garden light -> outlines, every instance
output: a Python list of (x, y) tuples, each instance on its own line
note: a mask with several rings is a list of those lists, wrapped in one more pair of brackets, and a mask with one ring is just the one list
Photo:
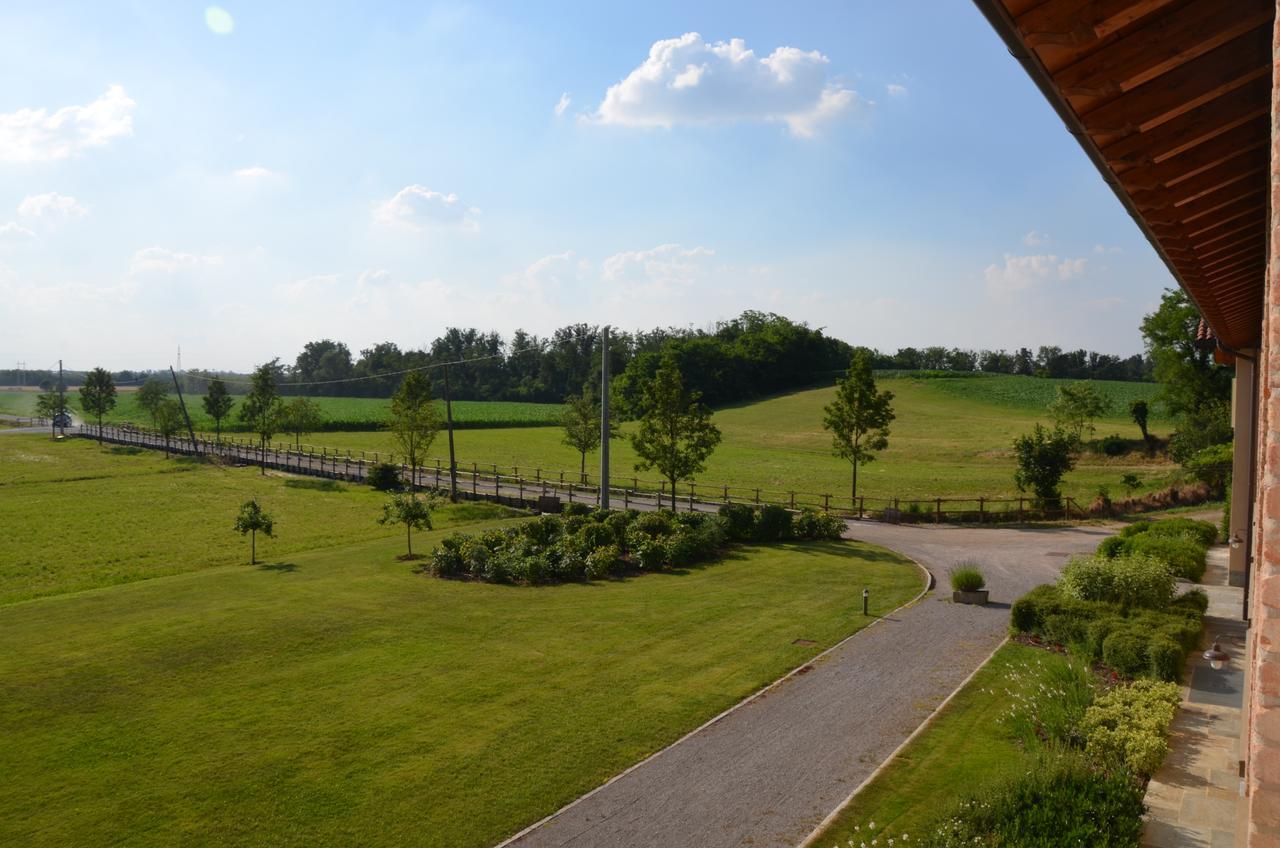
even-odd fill
[(862, 595), (863, 605), (863, 615), (868, 616), (869, 588), (864, 588)]
[(1237, 549), (1242, 545), (1242, 540), (1237, 534), (1233, 534), (1228, 541), (1231, 548), (1233, 549)]
[(1213, 669), (1218, 670), (1222, 669), (1230, 659), (1229, 655), (1222, 650), (1219, 642), (1216, 638), (1210, 649), (1203, 652), (1203, 658), (1208, 661)]

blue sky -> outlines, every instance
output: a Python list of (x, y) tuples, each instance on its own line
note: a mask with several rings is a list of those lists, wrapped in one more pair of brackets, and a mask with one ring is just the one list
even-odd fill
[(709, 323), (749, 308), (778, 312), (882, 350), (930, 344), (1008, 348), (1052, 344), (1130, 354), (1142, 348), (1136, 324), (1172, 279), (1041, 96), (971, 4), (926, 2), (752, 3), (446, 3), (442, 4), (186, 3), (32, 4), (0, 15), (0, 303), (5, 304), (0, 364), (164, 367), (181, 344), (186, 367), (243, 368), (277, 355), (290, 360), (307, 340), (331, 336), (359, 349), (385, 339), (420, 347), (450, 324), (541, 333), (577, 320), (628, 328)]

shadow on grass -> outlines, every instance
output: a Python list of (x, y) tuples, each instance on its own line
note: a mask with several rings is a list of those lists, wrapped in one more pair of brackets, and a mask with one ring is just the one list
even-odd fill
[(108, 449), (108, 452), (115, 455), (131, 456), (140, 454), (144, 452), (143, 448), (131, 446), (114, 446)]
[(267, 571), (289, 573), (297, 571), (297, 566), (291, 562), (278, 562), (276, 563), (261, 563), (257, 566), (260, 571)]
[(346, 487), (337, 481), (324, 479), (306, 479), (290, 478), (283, 481), (286, 488), (310, 490), (328, 492), (339, 492), (346, 491)]

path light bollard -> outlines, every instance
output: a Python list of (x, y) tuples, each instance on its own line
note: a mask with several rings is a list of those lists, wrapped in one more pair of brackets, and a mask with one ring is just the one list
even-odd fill
[(862, 594), (863, 608), (863, 613), (864, 617), (868, 616), (869, 594), (869, 589), (865, 587)]

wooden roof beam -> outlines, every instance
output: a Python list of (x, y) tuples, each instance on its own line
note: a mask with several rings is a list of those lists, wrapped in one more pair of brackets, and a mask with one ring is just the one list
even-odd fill
[(1144, 132), (1132, 133), (1106, 146), (1101, 152), (1111, 165), (1137, 165), (1152, 164), (1170, 155), (1174, 155), (1188, 147), (1216, 136), (1252, 118), (1269, 114), (1270, 79), (1259, 78)]
[(1050, 0), (1028, 11), (1017, 19), (1016, 24), (1029, 47), (1052, 44), (1081, 45), (1091, 44), (1131, 24), (1136, 20), (1170, 4), (1174, 0)]

